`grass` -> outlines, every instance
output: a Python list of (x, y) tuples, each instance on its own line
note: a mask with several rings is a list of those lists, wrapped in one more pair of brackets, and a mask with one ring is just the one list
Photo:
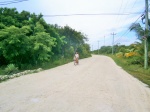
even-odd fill
[[(8, 81), (6, 80), (11, 79), (16, 77), (20, 77), (21, 75), (30, 74), (36, 72), (40, 72), (38, 71), (49, 69), (62, 65), (66, 64), (70, 62), (72, 62), (73, 65), (73, 59), (71, 58), (61, 58), (56, 60), (55, 58), (55, 61), (48, 62), (41, 64), (43, 65), (31, 66), (29, 64), (30, 70), (18, 70), (18, 73), (16, 74), (9, 74), (11, 75), (6, 74), (6, 68), (10, 68), (10, 67), (2, 66), (0, 69), (0, 83), (4, 81)], [(14, 70), (15, 69), (16, 71), (16, 66), (15, 68), (13, 67), (12, 66), (10, 70), (13, 69)], [(85, 58), (87, 58), (86, 56)], [(29, 73), (26, 73), (27, 72)]]
[[(50, 69), (58, 66), (66, 64), (70, 62), (73, 62), (73, 57), (67, 58), (62, 58), (64, 57), (60, 58), (59, 58), (52, 61), (46, 62), (42, 64), (33, 66), (29, 64), (30, 65), (26, 65), (27, 68), (24, 68), (20, 70), (19, 68), (18, 72), (23, 72), (25, 70), (32, 70), (36, 69), (41, 68), (44, 70)], [(5, 68), (8, 66), (3, 66), (1, 67), (0, 68), (0, 75), (6, 75), (5, 70)], [(88, 55), (84, 56), (81, 56), (80, 59), (91, 57), (91, 55), (86, 56)]]
[[(41, 65), (34, 66), (30, 66), (30, 68), (28, 69), (32, 70), (36, 69), (41, 68), (44, 70), (56, 67), (70, 62), (73, 61), (71, 58), (61, 58), (59, 59), (58, 59), (54, 61), (44, 63)], [(0, 75), (8, 75), (5, 73), (5, 69), (8, 67), (1, 67), (0, 70)], [(19, 72), (23, 72), (25, 70), (19, 70)]]
[(63, 59), (59, 59), (54, 61), (55, 62), (48, 62), (43, 64), (42, 67), (42, 68), (46, 70), (47, 69), (53, 68), (58, 66), (63, 65), (72, 61), (73, 61), (73, 59), (69, 59), (68, 57), (68, 59), (64, 58)]
[(140, 65), (134, 64), (135, 65), (129, 64), (128, 63), (128, 59), (124, 58), (119, 58), (113, 55), (107, 55), (110, 57), (116, 62), (116, 64), (120, 66), (126, 71), (130, 74), (132, 75), (141, 81), (146, 84), (150, 87), (150, 68), (146, 69), (144, 69), (144, 67)]
[[(44, 70), (56, 67), (67, 63), (72, 61), (72, 59), (66, 58), (68, 59), (64, 58), (60, 58), (62, 59), (58, 59), (56, 60), (51, 62), (43, 63), (42, 65), (38, 65), (33, 67), (30, 67), (30, 70), (17, 70), (18, 72), (16, 75), (14, 71), (16, 71), (16, 67), (14, 66), (1, 67), (0, 70), (0, 83), (4, 81), (8, 81), (7, 80), (22, 76), (23, 75), (29, 74), (41, 71), (42, 70)], [(12, 70), (14, 74), (10, 74), (11, 71), (12, 73)]]

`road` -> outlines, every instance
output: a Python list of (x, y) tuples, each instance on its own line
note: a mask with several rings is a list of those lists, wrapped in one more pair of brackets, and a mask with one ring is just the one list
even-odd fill
[(121, 67), (117, 66), (111, 58), (104, 56), (97, 56), (95, 55), (90, 58), (80, 60), (80, 64), (74, 67), (73, 62), (51, 69), (29, 75), (27, 75), (0, 83), (0, 112), (150, 112), (150, 88), (146, 87), (146, 85), (136, 79), (123, 70)]

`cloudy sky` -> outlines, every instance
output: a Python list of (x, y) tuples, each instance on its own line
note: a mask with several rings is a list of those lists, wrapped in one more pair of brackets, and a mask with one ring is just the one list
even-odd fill
[[(128, 45), (136, 41), (137, 41), (137, 39), (136, 35), (128, 30), (130, 25), (135, 22), (141, 22), (141, 20), (140, 16), (144, 13), (145, 7), (145, 5), (144, 0), (24, 0), (26, 1), (20, 0), (0, 0), (0, 6), (3, 7), (17, 8), (19, 12), (23, 10), (29, 11), (29, 12), (38, 14), (42, 13), (44, 15), (49, 15), (48, 17), (44, 16), (44, 18), (48, 24), (58, 24), (59, 26), (63, 26), (67, 25), (76, 30), (76, 31), (80, 31), (85, 34), (86, 34), (89, 40), (88, 43), (90, 44), (91, 48), (96, 49), (98, 48), (98, 40), (99, 42), (99, 46), (108, 45), (112, 45), (112, 36), (113, 31), (116, 35), (114, 40), (115, 44), (123, 44)], [(4, 5), (7, 1), (24, 1), (22, 2)], [(67, 16), (62, 16), (64, 15), (69, 15)]]

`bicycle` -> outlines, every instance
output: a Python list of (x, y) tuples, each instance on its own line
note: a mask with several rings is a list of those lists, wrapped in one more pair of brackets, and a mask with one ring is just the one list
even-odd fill
[(78, 59), (76, 58), (74, 58), (74, 65), (78, 65), (79, 63)]

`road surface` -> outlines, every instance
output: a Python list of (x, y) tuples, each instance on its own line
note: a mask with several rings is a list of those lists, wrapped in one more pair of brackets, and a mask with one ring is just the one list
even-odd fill
[(137, 80), (127, 73), (121, 68), (115, 64), (111, 58), (104, 56), (97, 56), (95, 55), (90, 58), (80, 60), (80, 64), (78, 66), (74, 66), (73, 63), (66, 64), (55, 68), (30, 75), (23, 76), (21, 77), (6, 81), (7, 82), (0, 83), (0, 112), (150, 112), (150, 89), (144, 84)]

